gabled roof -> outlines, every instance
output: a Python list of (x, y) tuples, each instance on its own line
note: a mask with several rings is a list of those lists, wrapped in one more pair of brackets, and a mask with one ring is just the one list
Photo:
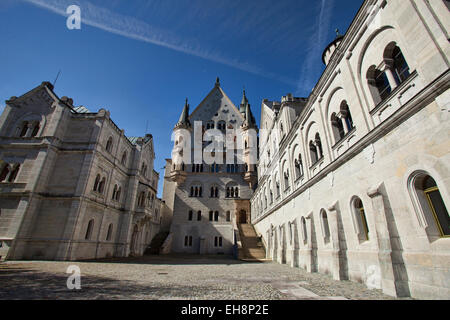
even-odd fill
[(222, 89), (220, 86), (220, 81), (219, 83), (218, 78), (214, 87), (200, 103), (189, 116), (189, 119), (193, 116), (208, 99), (212, 94), (218, 91), (230, 102), (231, 106), (235, 110), (239, 117), (241, 117), (241, 120), (245, 121), (245, 117), (244, 116), (240, 111), (234, 104), (233, 102)]

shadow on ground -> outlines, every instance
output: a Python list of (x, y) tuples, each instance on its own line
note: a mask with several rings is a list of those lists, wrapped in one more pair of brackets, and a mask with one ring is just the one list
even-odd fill
[(236, 259), (232, 256), (222, 255), (198, 255), (176, 254), (170, 254), (168, 255), (147, 255), (139, 257), (117, 258), (109, 258), (94, 260), (83, 260), (79, 262), (87, 263), (91, 262), (96, 263), (110, 263), (133, 264), (167, 265), (234, 265), (238, 264), (261, 263), (257, 261), (253, 262), (242, 261)]
[(58, 299), (64, 300), (71, 299), (89, 300), (118, 299), (155, 299), (171, 297), (186, 299), (201, 298), (201, 296), (195, 297), (195, 292), (203, 292), (220, 291), (220, 289), (203, 286), (192, 286), (172, 285), (168, 286), (152, 285), (142, 285), (133, 281), (119, 280), (94, 276), (83, 275), (81, 279), (81, 290), (69, 290), (67, 287), (67, 281), (69, 274), (65, 275), (57, 275), (30, 269), (25, 264), (21, 266), (13, 266), (0, 270), (0, 300), (45, 300), (49, 299), (53, 300)]

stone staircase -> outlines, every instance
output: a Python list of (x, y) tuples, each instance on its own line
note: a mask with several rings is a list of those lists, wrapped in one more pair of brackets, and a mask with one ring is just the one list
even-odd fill
[(160, 249), (168, 235), (169, 235), (169, 232), (164, 231), (157, 234), (152, 240), (149, 247), (146, 250), (144, 254), (147, 255), (157, 255), (160, 253)]
[(239, 253), (239, 259), (246, 261), (267, 261), (265, 249), (252, 224), (239, 224), (238, 226), (242, 248)]

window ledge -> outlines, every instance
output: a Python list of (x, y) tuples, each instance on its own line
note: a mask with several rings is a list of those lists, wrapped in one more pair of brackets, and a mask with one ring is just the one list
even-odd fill
[(356, 132), (356, 128), (355, 126), (351, 129), (353, 130), (348, 131), (343, 137), (332, 146), (333, 151), (343, 144), (346, 139), (350, 137), (350, 136)]
[(324, 158), (323, 156), (317, 160), (314, 164), (310, 166), (310, 170), (311, 170), (318, 166), (324, 162)]
[(373, 107), (370, 111), (372, 115), (385, 107), (398, 93), (414, 80), (417, 76), (417, 72), (415, 69), (406, 79), (393, 90), (391, 92), (388, 96)]

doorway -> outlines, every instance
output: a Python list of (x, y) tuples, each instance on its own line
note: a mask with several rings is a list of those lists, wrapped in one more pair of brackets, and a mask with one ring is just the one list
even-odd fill
[(247, 214), (245, 210), (241, 210), (239, 213), (239, 219), (238, 219), (240, 224), (247, 224)]

